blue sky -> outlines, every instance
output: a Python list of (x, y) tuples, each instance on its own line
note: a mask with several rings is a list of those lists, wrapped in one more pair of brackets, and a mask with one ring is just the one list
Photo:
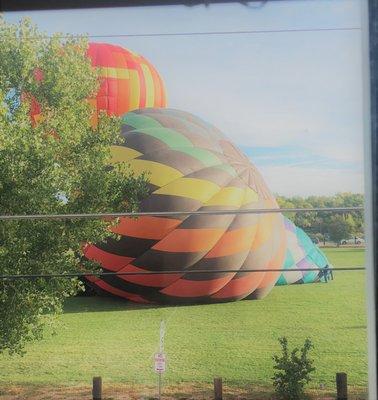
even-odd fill
[[(361, 0), (295, 0), (267, 3), (259, 8), (254, 3), (247, 7), (237, 4), (229, 4), (191, 7), (179, 6), (40, 12), (27, 13), (42, 31), (85, 34), (97, 36), (91, 40), (122, 45), (142, 54), (154, 64), (166, 83), (169, 106), (194, 113), (218, 127), (245, 152), (258, 167), (273, 192), (288, 195), (331, 194), (342, 191), (363, 192), (363, 178), (361, 31)], [(131, 34), (253, 30), (257, 31), (311, 29), (347, 28), (347, 30), (308, 32), (263, 32), (252, 34), (149, 37), (124, 37), (119, 35)], [(25, 13), (8, 13), (5, 17), (10, 21), (18, 21)], [(100, 35), (115, 35), (109, 39)]]

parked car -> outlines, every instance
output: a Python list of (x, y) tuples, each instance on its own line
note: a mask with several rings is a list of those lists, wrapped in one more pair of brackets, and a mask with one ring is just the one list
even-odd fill
[(346, 239), (341, 240), (340, 244), (343, 245), (351, 244), (352, 245), (356, 244), (357, 245), (364, 244), (365, 242), (365, 240), (363, 238), (355, 237), (354, 238)]

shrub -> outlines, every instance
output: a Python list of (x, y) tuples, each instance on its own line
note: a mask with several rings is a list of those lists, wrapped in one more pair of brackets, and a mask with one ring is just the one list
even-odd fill
[(288, 342), (286, 336), (278, 339), (281, 346), (282, 354), (272, 356), (275, 364), (273, 367), (276, 371), (273, 377), (273, 384), (278, 398), (284, 400), (299, 400), (304, 398), (304, 386), (311, 381), (310, 375), (315, 369), (313, 366), (313, 360), (309, 358), (309, 351), (314, 347), (310, 339), (306, 339), (302, 348), (301, 349), (295, 348), (289, 353)]

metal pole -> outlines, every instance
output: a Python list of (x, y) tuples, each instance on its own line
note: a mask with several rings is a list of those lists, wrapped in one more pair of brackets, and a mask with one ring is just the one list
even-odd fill
[[(122, 276), (165, 275), (172, 275), (189, 273), (204, 274), (211, 274), (215, 272), (211, 270), (173, 270), (169, 271), (149, 271), (127, 272), (99, 272), (95, 271), (91, 272), (62, 273), (52, 274), (27, 274), (5, 275), (0, 275), (0, 280), (34, 279), (45, 278), (43, 279), (62, 278), (73, 278), (77, 277), (84, 278), (94, 276), (98, 277), (115, 276)], [(279, 272), (289, 272), (290, 270), (279, 268), (275, 268), (259, 269), (255, 268), (253, 269), (223, 269), (217, 270), (217, 273), (256, 273)], [(329, 269), (332, 275), (333, 280), (333, 271), (362, 271), (366, 269), (365, 267), (340, 267), (333, 269)], [(298, 268), (294, 271), (323, 271), (325, 268)]]
[(159, 372), (158, 377), (158, 399), (161, 400), (161, 372)]
[(90, 219), (126, 217), (159, 216), (174, 216), (197, 215), (225, 215), (248, 214), (286, 213), (293, 212), (349, 212), (362, 211), (364, 207), (332, 207), (330, 208), (273, 208), (251, 209), (221, 210), (180, 211), (167, 211), (145, 212), (130, 212), (108, 213), (88, 213), (66, 214), (38, 214), (16, 215), (0, 215), (0, 220), (53, 220), (76, 219)]

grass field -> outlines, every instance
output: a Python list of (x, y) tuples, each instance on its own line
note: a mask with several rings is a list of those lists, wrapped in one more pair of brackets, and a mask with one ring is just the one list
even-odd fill
[[(68, 301), (57, 334), (53, 336), (47, 331), (43, 341), (29, 345), (25, 357), (0, 356), (0, 386), (5, 394), (9, 388), (16, 391), (23, 387), (33, 387), (53, 385), (89, 385), (93, 376), (100, 375), (115, 386), (129, 383), (153, 387), (157, 379), (152, 370), (152, 357), (158, 346), (160, 320), (166, 321), (165, 349), (169, 363), (165, 379), (167, 385), (191, 385), (198, 388), (212, 382), (213, 376), (222, 376), (229, 387), (253, 385), (260, 388), (271, 388), (272, 364), (271, 356), (279, 351), (277, 338), (287, 336), (291, 344), (301, 344), (307, 336), (314, 342), (313, 356), (316, 368), (312, 388), (317, 389), (322, 385), (333, 391), (335, 371), (344, 371), (348, 373), (348, 381), (357, 393), (363, 393), (367, 387), (366, 324), (364, 283), (365, 275), (363, 271), (351, 272), (335, 271), (335, 280), (329, 283), (276, 287), (265, 300), (210, 305), (171, 307), (149, 307), (129, 304), (115, 299), (88, 297), (75, 298)], [(364, 249), (324, 249), (333, 266), (361, 266), (364, 262)]]

